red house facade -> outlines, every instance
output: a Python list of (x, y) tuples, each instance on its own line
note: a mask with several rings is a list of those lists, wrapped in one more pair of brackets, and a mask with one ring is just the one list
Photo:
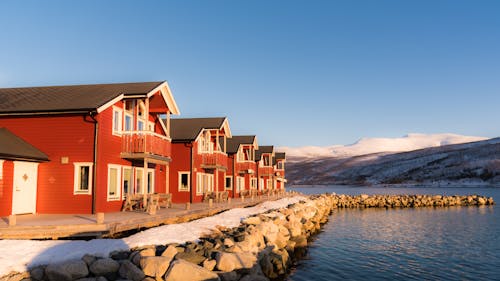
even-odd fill
[(250, 194), (251, 189), (257, 191), (258, 184), (257, 175), (257, 165), (255, 161), (255, 153), (259, 148), (256, 136), (234, 136), (227, 141), (227, 151), (229, 158), (229, 163), (230, 165), (229, 172), (231, 178), (226, 181), (232, 181), (232, 197), (238, 197)]
[[(87, 213), (120, 211), (125, 194), (133, 193), (144, 194), (157, 192), (163, 193), (168, 191), (168, 176), (171, 158), (170, 114), (180, 114), (167, 82), (145, 82), (143, 83), (129, 83), (0, 89), (0, 127), (4, 127), (48, 156), (48, 161), (39, 164), (36, 189), (30, 192), (37, 194), (33, 209), (37, 213)], [(165, 123), (161, 121), (160, 116), (167, 116)]]
[(284, 191), (285, 189), (285, 184), (287, 181), (285, 175), (285, 170), (286, 154), (283, 152), (275, 152), (275, 159), (274, 172), (276, 180), (276, 189)]
[(267, 192), (276, 189), (275, 167), (274, 164), (275, 157), (274, 152), (274, 146), (260, 146), (256, 153), (256, 162), (258, 167), (257, 171), (258, 183), (258, 188), (260, 192)]
[(231, 138), (231, 132), (227, 118), (222, 117), (220, 118), (191, 118), (171, 119), (172, 137), (172, 156), (174, 160), (171, 165), (171, 171), (170, 176), (172, 199), (173, 203), (197, 202), (201, 202), (207, 193), (213, 193), (217, 194), (224, 191), (231, 191), (232, 186), (226, 187), (226, 180), (228, 173), (228, 155), (226, 154), (227, 140)]

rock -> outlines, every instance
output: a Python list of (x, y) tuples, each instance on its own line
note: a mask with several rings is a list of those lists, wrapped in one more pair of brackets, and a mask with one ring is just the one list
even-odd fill
[(0, 280), (3, 281), (27, 281), (31, 280), (28, 272), (24, 272), (20, 273), (16, 272), (15, 273), (11, 272), (9, 275), (0, 277)]
[(82, 259), (87, 265), (88, 266), (89, 266), (94, 262), (95, 262), (97, 258), (95, 256), (86, 254), (86, 255), (83, 256)]
[(105, 258), (103, 259), (99, 259), (95, 261), (91, 264), (89, 268), (90, 272), (96, 276), (104, 276), (118, 271), (120, 267), (120, 264), (116, 261), (110, 258)]
[(230, 271), (232, 272), (219, 272), (217, 273), (221, 280), (224, 281), (237, 281), (240, 279), (240, 275), (235, 271)]
[(175, 260), (171, 265), (169, 269), (165, 275), (165, 281), (184, 281), (188, 279), (192, 281), (221, 281), (217, 274), (204, 268), (184, 260)]
[(213, 270), (215, 267), (217, 262), (215, 261), (217, 260), (208, 259), (204, 261), (203, 262), (203, 267), (208, 270), (213, 271)]
[(119, 269), (119, 273), (121, 277), (131, 280), (136, 281), (140, 281), (145, 278), (145, 274), (136, 266), (131, 262), (127, 260), (126, 260), (124, 261), (123, 261)]
[(44, 271), (45, 271), (43, 267), (36, 267), (32, 269), (31, 269), (29, 273), (30, 278), (36, 281), (40, 281), (44, 280)]
[(155, 257), (142, 257), (140, 261), (140, 265), (145, 275), (161, 279), (162, 276), (164, 275), (168, 268), (172, 259), (171, 257), (157, 256), (153, 256)]
[(207, 258), (195, 252), (182, 252), (184, 253), (179, 253), (174, 257), (177, 259), (182, 259), (197, 265), (201, 264), (201, 263)]
[(260, 275), (247, 275), (245, 276), (238, 281), (269, 281), (270, 279), (264, 276)]
[(216, 255), (217, 269), (226, 272), (244, 268), (249, 269), (253, 267), (257, 260), (256, 256), (250, 253), (234, 253), (218, 252)]
[(225, 247), (229, 248), (233, 246), (235, 245), (233, 244), (235, 244), (233, 240), (229, 238), (225, 238), (223, 243)]
[(115, 252), (111, 252), (110, 257), (115, 260), (125, 260), (129, 258), (130, 252), (126, 251), (113, 251)]
[(101, 276), (97, 277), (88, 277), (75, 280), (77, 281), (107, 281), (107, 279), (105, 277)]
[(161, 256), (165, 257), (169, 257), (169, 258), (173, 259), (178, 252), (175, 246), (171, 245), (169, 245), (161, 255)]
[(45, 274), (50, 281), (67, 281), (74, 280), (85, 277), (89, 274), (88, 270), (87, 265), (84, 261), (80, 259), (80, 260), (67, 261), (65, 262), (48, 265), (45, 270)]
[(253, 225), (257, 225), (261, 223), (261, 221), (259, 217), (257, 216), (252, 216), (254, 217), (249, 217), (243, 220), (242, 222), (245, 224)]
[(130, 256), (131, 260), (135, 265), (139, 266), (140, 262), (140, 260), (142, 257), (155, 256), (156, 254), (156, 250), (153, 248), (148, 248), (142, 250), (133, 252)]

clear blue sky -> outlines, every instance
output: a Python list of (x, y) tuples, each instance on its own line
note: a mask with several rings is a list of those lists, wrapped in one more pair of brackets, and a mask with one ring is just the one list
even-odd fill
[(183, 117), (229, 116), (233, 134), (257, 134), (261, 144), (287, 145), (291, 146), (345, 144), (351, 143), (362, 137), (396, 137), (411, 133), (453, 133), (491, 137), (500, 136), (500, 1), (449, 0), (387, 1), (199, 1), (0, 1), (0, 87), (168, 80)]

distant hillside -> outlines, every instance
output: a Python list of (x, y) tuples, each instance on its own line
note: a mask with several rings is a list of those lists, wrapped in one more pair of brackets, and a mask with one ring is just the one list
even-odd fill
[(348, 157), (324, 157), (316, 158), (287, 156), (287, 177), (290, 184), (360, 184), (364, 185), (377, 184), (403, 184), (408, 183), (412, 184), (431, 183), (492, 184), (500, 184), (500, 138), (462, 144), (458, 144), (427, 148), (403, 153), (377, 153)]
[(417, 134), (413, 133), (400, 138), (364, 138), (353, 144), (344, 146), (340, 145), (336, 145), (323, 147), (316, 146), (296, 147), (281, 147), (280, 150), (286, 152), (287, 156), (313, 158), (324, 157), (331, 157), (344, 158), (362, 155), (384, 152), (403, 152), (432, 147), (485, 140), (487, 138), (471, 136), (465, 136), (454, 134)]

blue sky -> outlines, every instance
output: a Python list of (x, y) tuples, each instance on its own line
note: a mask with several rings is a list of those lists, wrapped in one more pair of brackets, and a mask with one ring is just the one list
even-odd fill
[(492, 137), (500, 136), (500, 1), (429, 0), (407, 1), (201, 1), (0, 1), (0, 87), (168, 80), (183, 117), (229, 116), (233, 134), (257, 134), (261, 144), (284, 146), (350, 144), (363, 137), (398, 137), (410, 133), (452, 133)]

